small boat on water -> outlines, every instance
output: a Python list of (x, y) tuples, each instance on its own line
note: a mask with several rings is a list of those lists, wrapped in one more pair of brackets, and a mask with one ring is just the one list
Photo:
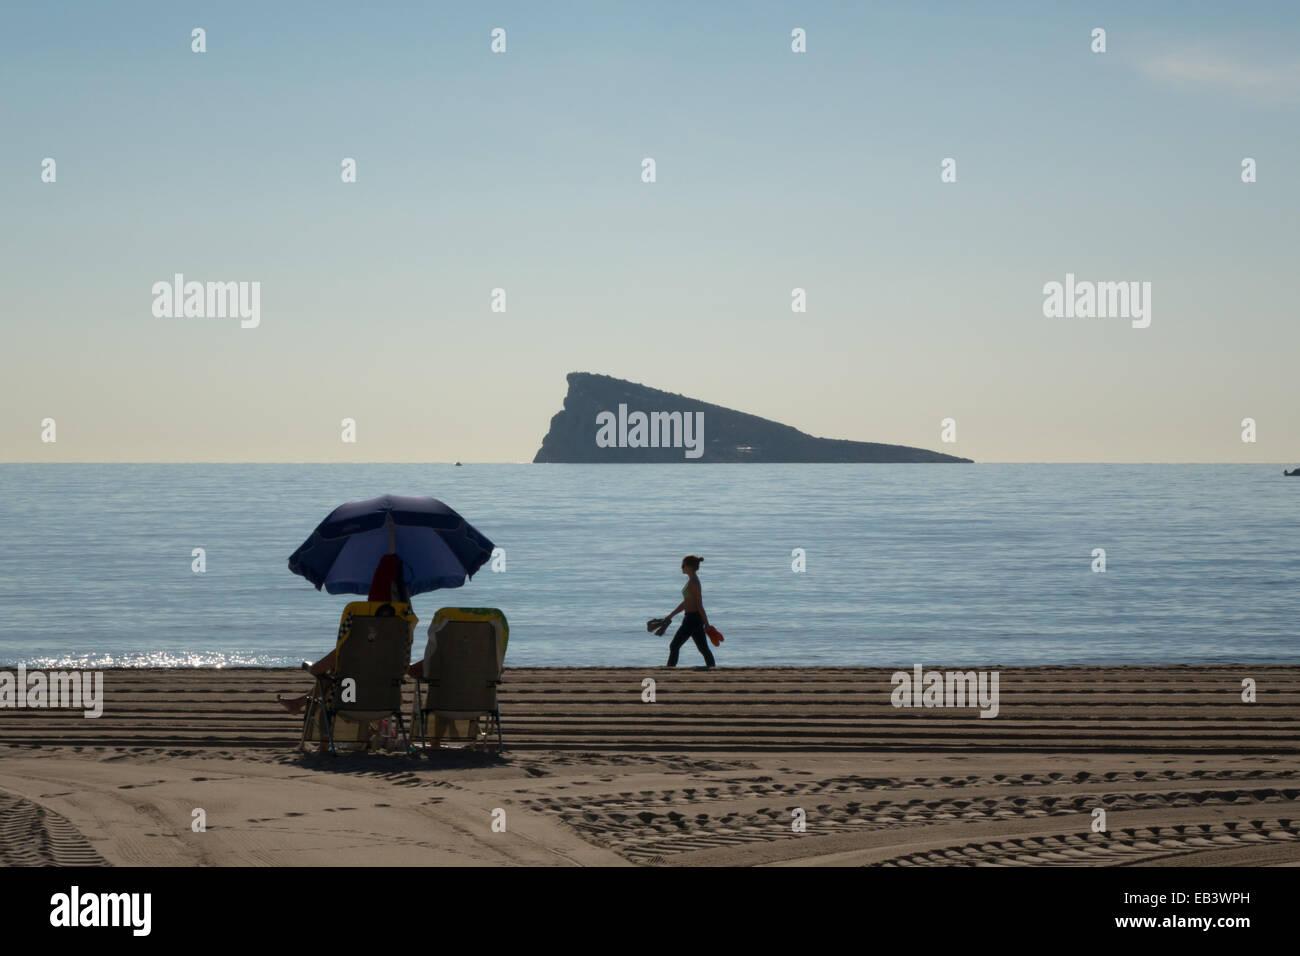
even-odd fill
[(1300, 477), (1300, 467), (1290, 471), (1284, 470), (1284, 476), (1296, 477)]

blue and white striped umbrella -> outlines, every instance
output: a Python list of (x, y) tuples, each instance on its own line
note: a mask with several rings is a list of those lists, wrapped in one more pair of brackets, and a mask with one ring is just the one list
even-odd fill
[(439, 589), (461, 587), (491, 556), (494, 544), (464, 520), (456, 511), (434, 498), (388, 495), (344, 504), (334, 510), (289, 558), (288, 569), (331, 594), (367, 594), (377, 565), (384, 554), (397, 553), (406, 566), (408, 592), (413, 595)]

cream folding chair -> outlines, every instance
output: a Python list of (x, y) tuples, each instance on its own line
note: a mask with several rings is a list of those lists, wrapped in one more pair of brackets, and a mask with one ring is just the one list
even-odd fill
[(415, 717), (422, 744), (430, 737), (435, 748), (445, 742), (453, 742), (501, 752), (503, 744), (497, 691), (502, 681), (505, 651), (508, 640), (508, 625), (504, 614), (496, 608), (442, 608), (435, 615), (428, 630), (429, 638), (423, 665), (423, 676), (416, 682)]
[(352, 602), (344, 609), (332, 671), (319, 675), (305, 711), (300, 749), (312, 741), (327, 745), (332, 754), (341, 746), (350, 749), (365, 749), (370, 742), (372, 721), (395, 717), (402, 734), (404, 750), (409, 744), (403, 712), (403, 683), (410, 656), (413, 632), (418, 620), (408, 604), (387, 602)]

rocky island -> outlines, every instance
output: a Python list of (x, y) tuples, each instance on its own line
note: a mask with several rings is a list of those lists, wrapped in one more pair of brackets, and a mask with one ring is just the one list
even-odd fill
[(567, 375), (568, 387), (562, 410), (553, 416), (534, 463), (651, 462), (677, 461), (802, 463), (901, 463), (934, 462), (967, 463), (971, 460), (914, 447), (814, 437), (788, 425), (606, 375), (576, 372)]

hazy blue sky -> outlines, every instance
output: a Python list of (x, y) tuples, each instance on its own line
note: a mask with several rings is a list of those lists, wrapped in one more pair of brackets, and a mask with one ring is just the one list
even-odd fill
[[(1198, 4), (692, 3), (195, 4), (6, 4), (0, 12), (0, 357), (0, 458), (8, 460), (531, 460), (573, 370), (603, 372), (780, 420), (817, 435), (920, 445), (987, 461), (1279, 461), (1300, 459), (1300, 341), (1296, 286), (1300, 192), (1300, 13), (1295, 3)], [(180, 272), (188, 279), (261, 282), (261, 327), (241, 330), (237, 319), (154, 318), (152, 284)], [(1151, 281), (1152, 321), (1044, 318), (1042, 286), (1070, 272), (1082, 279)], [(807, 289), (808, 314), (790, 313), (791, 288)], [(341, 418), (358, 420), (358, 444), (340, 442)], [(940, 444), (941, 418), (957, 420), (958, 443)], [(1258, 183), (1241, 183), (1242, 157), (1257, 159)], [(39, 441), (43, 418), (57, 419), (58, 444)], [(342, 158), (357, 159), (358, 183), (340, 182)], [(1245, 416), (1258, 421), (1258, 444), (1239, 441)], [(492, 288), (506, 288), (508, 312), (489, 311)], [(505, 55), (489, 51), (493, 27), (508, 31)], [(1107, 53), (1090, 52), (1092, 28), (1107, 29)], [(939, 182), (944, 157), (957, 159), (957, 183)], [(191, 28), (206, 29), (207, 53), (191, 53)], [(641, 183), (642, 158), (656, 159), (658, 182)], [(794, 27), (807, 30), (807, 53), (790, 52)], [(41, 182), (43, 158), (57, 160), (57, 183)]]

